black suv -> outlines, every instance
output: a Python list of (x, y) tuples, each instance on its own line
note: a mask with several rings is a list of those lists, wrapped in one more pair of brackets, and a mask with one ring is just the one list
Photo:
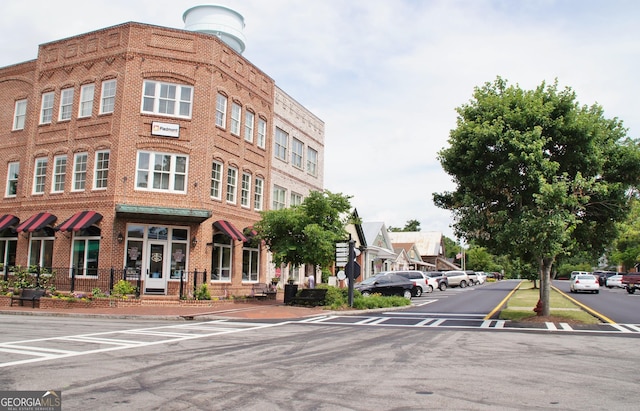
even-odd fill
[(619, 273), (612, 271), (595, 271), (594, 270), (593, 275), (597, 277), (600, 286), (606, 286), (606, 279), (614, 275), (616, 275)]
[(429, 271), (431, 272), (426, 272), (424, 273), (428, 276), (436, 279), (438, 283), (438, 289), (441, 291), (445, 291), (448, 287), (448, 279), (444, 274), (443, 272), (437, 271)]

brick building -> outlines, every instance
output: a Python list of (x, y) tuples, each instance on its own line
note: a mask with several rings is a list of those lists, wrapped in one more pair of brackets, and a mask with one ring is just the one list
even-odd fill
[(267, 281), (267, 252), (259, 242), (252, 240), (250, 227), (260, 218), (259, 211), (269, 209), (273, 150), (275, 82), (217, 35), (131, 22), (40, 45), (36, 60), (0, 68), (0, 161), (0, 183), (4, 192), (0, 204), (0, 246), (3, 266), (38, 266), (55, 271), (57, 280), (69, 277), (72, 268), (78, 285), (103, 276), (114, 266), (128, 273), (141, 275), (143, 294), (176, 294), (181, 280), (205, 271), (213, 295), (243, 294), (252, 283)]

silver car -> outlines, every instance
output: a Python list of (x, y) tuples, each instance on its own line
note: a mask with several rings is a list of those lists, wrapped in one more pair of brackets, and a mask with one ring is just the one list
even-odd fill
[(448, 285), (451, 287), (457, 287), (464, 288), (470, 285), (470, 279), (465, 271), (451, 270), (453, 271), (448, 271), (444, 273), (448, 280)]

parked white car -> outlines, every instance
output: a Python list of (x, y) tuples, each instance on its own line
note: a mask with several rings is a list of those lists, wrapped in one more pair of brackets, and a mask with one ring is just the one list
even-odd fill
[(448, 271), (444, 273), (448, 279), (448, 283), (449, 287), (458, 287), (463, 288), (467, 287), (470, 283), (469, 277), (465, 271), (454, 270)]
[(477, 282), (479, 284), (484, 284), (486, 281), (487, 275), (485, 272), (479, 271), (480, 272), (476, 272)]
[(572, 277), (570, 281), (570, 292), (575, 293), (582, 291), (586, 291), (594, 293), (599, 293), (599, 283), (598, 279), (595, 275), (589, 274), (579, 274)]
[(609, 288), (617, 287), (618, 288), (624, 288), (621, 281), (622, 281), (622, 275), (619, 274), (608, 277), (606, 280), (606, 287)]

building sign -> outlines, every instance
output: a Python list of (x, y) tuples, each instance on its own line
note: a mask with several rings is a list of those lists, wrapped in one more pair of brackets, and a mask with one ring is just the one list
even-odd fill
[(179, 124), (175, 124), (156, 122), (152, 122), (152, 127), (151, 134), (154, 135), (172, 137), (179, 137), (180, 128)]

